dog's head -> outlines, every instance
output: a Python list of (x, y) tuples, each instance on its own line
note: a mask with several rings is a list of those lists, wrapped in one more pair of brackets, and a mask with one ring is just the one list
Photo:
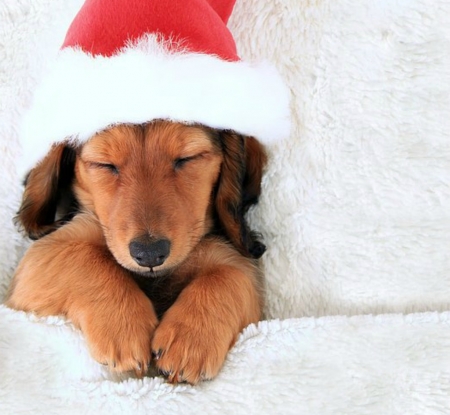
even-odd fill
[(183, 262), (199, 241), (208, 233), (215, 232), (226, 237), (242, 255), (256, 258), (261, 256), (265, 249), (247, 225), (244, 215), (250, 206), (257, 202), (266, 155), (258, 141), (251, 137), (245, 137), (230, 131), (220, 131), (202, 126), (156, 121), (146, 125), (119, 125), (99, 133), (80, 146), (64, 143), (55, 145), (43, 160), (28, 175), (18, 219), (31, 239), (37, 239), (53, 231), (68, 221), (80, 210), (93, 211), (101, 225), (108, 248), (120, 264), (131, 271), (144, 274), (151, 270), (168, 270)]

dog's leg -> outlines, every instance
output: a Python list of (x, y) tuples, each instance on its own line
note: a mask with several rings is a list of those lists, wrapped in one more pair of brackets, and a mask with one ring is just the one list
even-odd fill
[(7, 303), (11, 308), (29, 311), (33, 311), (42, 316), (62, 314), (72, 320), (74, 324), (80, 328), (86, 337), (93, 357), (100, 362), (109, 365), (113, 370), (122, 371), (134, 370), (141, 377), (146, 371), (151, 358), (151, 338), (158, 321), (151, 302), (139, 288), (128, 272), (117, 264), (106, 247), (101, 229), (94, 218), (84, 214), (76, 217), (68, 224), (49, 235), (35, 242), (27, 252), (18, 267)]
[(201, 243), (193, 254), (190, 264), (191, 270), (196, 270), (193, 279), (181, 293), (172, 307), (167, 311), (155, 333), (152, 346), (157, 368), (166, 374), (171, 382), (187, 381), (194, 384), (203, 379), (210, 379), (218, 373), (230, 348), (235, 342), (240, 331), (247, 325), (260, 319), (262, 306), (258, 278), (258, 272), (253, 261), (243, 257), (228, 245), (217, 240), (210, 240)]

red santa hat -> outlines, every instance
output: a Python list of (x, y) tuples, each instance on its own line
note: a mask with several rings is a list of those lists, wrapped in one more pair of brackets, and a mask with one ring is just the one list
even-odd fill
[(43, 157), (54, 143), (69, 139), (84, 142), (97, 132), (112, 125), (122, 123), (144, 123), (158, 118), (187, 123), (199, 123), (220, 129), (231, 129), (245, 135), (251, 135), (266, 143), (285, 137), (289, 134), (289, 92), (273, 66), (267, 63), (252, 64), (239, 60), (234, 40), (226, 25), (236, 0), (86, 0), (69, 29), (62, 48), (54, 64), (35, 93), (31, 108), (25, 118), (22, 139), (24, 153), (22, 169), (30, 169)]

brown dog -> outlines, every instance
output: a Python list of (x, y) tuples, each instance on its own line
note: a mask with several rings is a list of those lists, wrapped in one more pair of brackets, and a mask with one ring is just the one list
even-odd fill
[(264, 247), (247, 227), (243, 215), (259, 196), (262, 171), (266, 158), (263, 148), (254, 138), (241, 136), (231, 131), (218, 131), (202, 126), (157, 121), (144, 125), (119, 125), (97, 134), (82, 146), (67, 142), (55, 145), (43, 161), (29, 173), (18, 219), (29, 236), (37, 240), (23, 258), (14, 277), (7, 306), (44, 315), (63, 314), (84, 332), (94, 358), (118, 371), (134, 370), (140, 377), (144, 375), (152, 357), (158, 369), (173, 382), (186, 381), (192, 383), (214, 377), (221, 367), (229, 349), (245, 326), (260, 319), (262, 306), (261, 289), (255, 259), (262, 255)]

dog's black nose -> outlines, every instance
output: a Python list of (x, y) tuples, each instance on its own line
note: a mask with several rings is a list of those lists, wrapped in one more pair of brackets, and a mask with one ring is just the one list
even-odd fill
[(170, 251), (170, 241), (166, 239), (156, 239), (148, 236), (139, 237), (131, 241), (129, 245), (129, 250), (132, 257), (139, 266), (152, 268), (161, 265), (162, 265), (169, 255)]

